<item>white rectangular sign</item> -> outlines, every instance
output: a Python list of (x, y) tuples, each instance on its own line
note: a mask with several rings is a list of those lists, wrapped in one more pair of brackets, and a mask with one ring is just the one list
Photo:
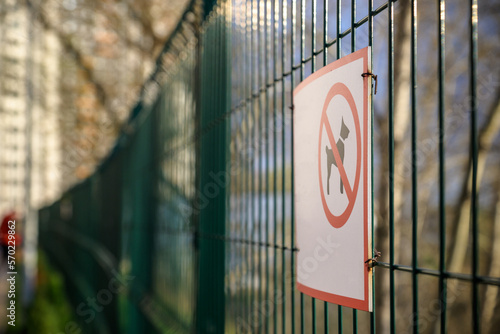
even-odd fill
[(298, 248), (297, 271), (297, 286), (300, 291), (315, 298), (365, 311), (372, 311), (372, 270), (366, 262), (371, 256), (372, 192), (371, 167), (371, 78), (367, 73), (371, 73), (370, 48), (366, 47), (326, 66), (305, 79), (294, 91), (294, 167), (296, 232)]

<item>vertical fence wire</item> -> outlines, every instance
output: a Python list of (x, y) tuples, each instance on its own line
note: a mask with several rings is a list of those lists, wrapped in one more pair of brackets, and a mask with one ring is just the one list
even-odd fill
[(418, 189), (417, 168), (418, 164), (417, 157), (417, 0), (412, 0), (411, 7), (411, 152), (412, 198), (412, 285), (412, 320), (413, 334), (419, 333), (418, 284), (418, 277), (417, 273), (418, 261)]
[(388, 9), (388, 95), (388, 164), (389, 180), (388, 184), (389, 192), (389, 254), (390, 260), (389, 269), (390, 287), (389, 285), (390, 311), (390, 334), (396, 334), (396, 313), (395, 290), (395, 271), (394, 267), (395, 261), (395, 251), (394, 238), (395, 234), (394, 205), (394, 125), (394, 3), (389, 0)]
[(341, 4), (341, 0), (337, 0), (336, 19), (336, 37), (335, 41), (336, 45), (336, 53), (337, 59), (341, 59), (341, 10), (342, 6)]
[[(236, 333), (244, 333), (238, 322), (243, 322), (245, 318), (245, 299), (243, 285), (244, 287), (244, 277), (246, 274), (244, 268), (245, 261), (241, 260), (242, 263), (238, 265), (239, 270), (238, 281), (235, 283), (238, 295), (238, 308), (239, 314), (236, 323)], [(237, 177), (233, 182), (237, 184), (236, 192), (238, 200), (238, 219), (233, 223), (240, 226), (233, 227), (238, 231), (237, 236), (237, 240), (243, 240), (245, 236), (243, 220), (244, 222), (244, 186), (243, 177)], [(245, 33), (244, 24), (244, 19), (242, 19), (242, 10), (241, 1), (238, 1), (234, 6), (236, 14), (234, 15), (238, 31), (235, 31), (237, 45), (241, 48), (237, 58), (245, 58), (245, 46), (241, 37)], [(236, 166), (239, 172), (238, 175), (244, 172), (244, 155), (240, 153), (245, 146), (242, 139), (243, 125), (236, 124), (236, 129), (237, 133), (235, 146)], [(245, 253), (244, 244), (237, 243), (238, 255), (238, 259), (245, 259)], [(237, 76), (244, 71), (244, 61), (237, 61)], [(238, 99), (242, 99), (245, 94), (243, 83), (238, 86)], [(238, 116), (237, 121), (242, 122), (241, 114), (246, 105), (242, 105), (237, 108)], [(242, 81), (239, 76), (240, 84)]]
[(440, 0), (438, 4), (438, 95), (438, 115), (439, 137), (438, 139), (439, 161), (438, 171), (439, 175), (439, 221), (440, 229), (439, 233), (440, 237), (439, 266), (440, 273), (439, 282), (439, 294), (441, 310), (440, 317), (441, 333), (447, 333), (446, 326), (447, 303), (446, 279), (444, 275), (446, 262), (446, 224), (445, 184), (445, 162), (444, 139), (445, 135), (444, 131), (445, 95), (444, 87), (445, 81), (445, 0)]
[[(272, 113), (273, 117), (273, 194), (273, 246), (274, 271), (273, 283), (274, 291), (274, 300), (276, 300), (278, 296), (277, 265), (277, 260), (278, 256), (277, 249), (278, 240), (277, 213), (277, 206), (278, 188), (277, 190), (278, 169), (276, 168), (278, 161), (277, 147), (278, 143), (277, 132), (276, 130), (278, 125), (278, 85), (279, 79), (277, 66), (280, 58), (279, 53), (280, 30), (282, 19), (282, 7), (279, 0), (275, 0), (274, 33), (274, 41), (273, 43), (275, 52), (273, 64), (274, 74), (273, 111)], [(278, 303), (274, 302), (273, 305), (273, 333), (276, 334), (278, 331), (277, 322), (278, 324)], [(281, 67), (281, 74), (283, 71), (283, 67)], [(281, 48), (281, 53), (284, 51)]]
[[(356, 20), (356, 0), (352, 0), (351, 3), (351, 52), (355, 52), (356, 48), (356, 28), (355, 24)], [(352, 313), (352, 332), (356, 334), (358, 331), (358, 317), (357, 310), (353, 308)]]
[(266, 45), (262, 43), (265, 30), (265, 8), (261, 8), (264, 3), (259, 1), (258, 10), (258, 47), (259, 53), (257, 63), (259, 64), (258, 73), (258, 96), (259, 94), (258, 132), (257, 141), (259, 142), (258, 149), (258, 195), (258, 216), (257, 220), (258, 224), (258, 261), (259, 265), (258, 272), (258, 282), (259, 286), (258, 291), (258, 301), (257, 305), (258, 313), (258, 332), (261, 332), (263, 320), (263, 316), (260, 308), (263, 306), (263, 289), (262, 285), (263, 279), (262, 272), (263, 274), (262, 247), (262, 224), (263, 226), (262, 205), (263, 189), (262, 182), (264, 170), (263, 167), (263, 148), (261, 143), (261, 139), (266, 137), (263, 131), (265, 125), (262, 124), (264, 120), (263, 113), (266, 113), (263, 102), (265, 95), (262, 91), (266, 86), (266, 82), (264, 72), (267, 67), (267, 63), (264, 62), (265, 57), (262, 57), (262, 50), (265, 50)]
[[(281, 287), (281, 291), (283, 298), (281, 306), (281, 311), (282, 333), (286, 333), (286, 314), (287, 298), (285, 276), (286, 278), (286, 254), (285, 250), (286, 244), (286, 164), (286, 155), (285, 153), (287, 149), (286, 130), (286, 111), (287, 107), (286, 102), (286, 80), (283, 74), (281, 82), (281, 125), (280, 123), (281, 131), (281, 209)], [(282, 30), (283, 34), (281, 47), (282, 51), (282, 56), (281, 60), (282, 64), (282, 71), (285, 72), (287, 56), (287, 40), (289, 27), (288, 22), (288, 0), (283, 0), (283, 13)]]
[[(295, 204), (293, 200), (291, 202), (291, 236), (290, 273), (292, 278), (290, 282), (291, 286), (291, 333), (295, 334), (296, 330), (295, 317), (296, 310), (295, 285), (296, 280), (295, 267), (295, 254), (294, 254), (296, 246), (295, 241)], [(291, 193), (294, 194), (295, 186), (293, 181), (294, 179), (294, 168), (295, 164), (294, 147), (294, 117), (293, 112), (294, 114), (293, 90), (290, 91), (291, 111), (291, 141), (290, 139), (291, 147), (291, 177), (292, 181), (291, 188)], [(291, 2), (292, 7), (290, 32), (291, 31), (290, 51), (291, 63), (293, 68), (294, 61), (296, 30), (296, 16), (295, 1), (293, 0)], [(291, 88), (295, 87), (295, 77), (293, 73), (291, 75)]]
[[(245, 62), (243, 72), (242, 74), (245, 81), (245, 93), (244, 98), (248, 98), (245, 108), (244, 121), (245, 126), (243, 135), (244, 137), (244, 148), (251, 148), (252, 145), (250, 136), (251, 128), (250, 119), (252, 104), (250, 96), (252, 92), (252, 83), (251, 60), (252, 55), (251, 38), (251, 15), (249, 15), (249, 8), (250, 4), (244, 2), (245, 12), (245, 31), (244, 35), (245, 43)], [(249, 242), (245, 243), (246, 252), (245, 260), (247, 268), (245, 274), (243, 291), (245, 295), (245, 314), (247, 324), (252, 324), (251, 319), (251, 302), (252, 298), (249, 292), (250, 292), (252, 263), (251, 243)], [(251, 188), (249, 157), (245, 156), (244, 164), (245, 168), (244, 177), (245, 175), (245, 186), (244, 191), (245, 203), (244, 218), (245, 222), (244, 239), (249, 240), (253, 237), (250, 234), (251, 224), (250, 215), (250, 199), (251, 193), (250, 186)]]
[[(265, 22), (264, 40), (265, 50), (264, 60), (265, 64), (264, 81), (266, 89), (265, 90), (265, 105), (264, 109), (265, 117), (265, 169), (265, 218), (266, 216), (265, 233), (266, 245), (269, 245), (270, 211), (270, 179), (269, 175), (270, 165), (270, 138), (269, 133), (270, 129), (268, 125), (270, 124), (271, 105), (270, 100), (270, 91), (272, 91), (274, 84), (274, 75), (273, 71), (269, 71), (269, 55), (273, 55), (274, 50), (270, 38), (274, 37), (272, 33), (273, 23), (273, 13), (274, 7), (272, 3), (266, 2), (264, 23)], [(270, 279), (269, 266), (270, 268), (269, 253), (269, 247), (265, 247), (266, 258), (265, 279), (265, 302), (267, 303), (270, 299), (269, 283)], [(269, 333), (269, 316), (266, 314), (264, 321), (264, 333)]]
[(251, 0), (250, 7), (250, 29), (249, 33), (250, 37), (250, 61), (249, 66), (250, 88), (249, 92), (250, 102), (250, 122), (249, 122), (251, 129), (249, 135), (249, 147), (254, 155), (248, 159), (250, 178), (249, 196), (250, 200), (249, 216), (250, 252), (251, 256), (250, 261), (251, 265), (250, 282), (251, 291), (250, 295), (249, 314), (249, 320), (253, 325), (253, 309), (255, 304), (256, 294), (256, 282), (255, 278), (256, 264), (256, 250), (257, 246), (255, 242), (256, 225), (259, 225), (255, 218), (255, 201), (256, 197), (255, 184), (255, 179), (256, 175), (255, 170), (256, 146), (255, 148), (256, 135), (255, 97), (259, 95), (255, 92), (256, 82), (256, 71), (257, 73), (256, 58), (257, 49), (256, 36), (257, 30), (255, 26), (257, 8), (255, 8), (255, 2)]
[[(337, 60), (341, 58), (342, 57), (341, 44), (341, 31), (342, 27), (341, 22), (341, 17), (342, 7), (341, 0), (338, 0), (337, 3), (336, 22), (337, 26), (336, 37), (335, 43), (336, 41), (336, 54)], [(339, 334), (343, 333), (343, 313), (342, 306), (338, 305), (337, 307), (338, 325), (338, 332)]]
[[(368, 44), (371, 48), (369, 56), (370, 58), (370, 63), (373, 64), (373, 45), (374, 36), (373, 29), (374, 31), (373, 14), (373, 0), (368, 0)], [(374, 273), (372, 280), (372, 299), (373, 309), (370, 315), (370, 330), (371, 334), (374, 334), (376, 331), (376, 310), (375, 287), (376, 276)], [(372, 159), (371, 167), (370, 165), (371, 171), (372, 189), (371, 198), (374, 198), (373, 182), (374, 178), (374, 162)], [(371, 112), (370, 119), (374, 119), (374, 100), (373, 97), (370, 101), (370, 108)], [(371, 254), (373, 258), (375, 249), (373, 240), (372, 239), (371, 248)], [(374, 148), (374, 142), (373, 139), (370, 148), (371, 152), (371, 156), (373, 156)], [(374, 235), (375, 225), (376, 224), (372, 224), (371, 228), (371, 232), (372, 236)], [(371, 221), (374, 222), (374, 211), (372, 207), (371, 217)], [(374, 125), (372, 121), (371, 128), (371, 133), (374, 133)], [(371, 87), (371, 91), (373, 94), (373, 87)]]
[(472, 311), (473, 333), (480, 333), (479, 293), (478, 288), (478, 258), (479, 254), (478, 225), (478, 196), (477, 192), (478, 182), (478, 145), (477, 122), (477, 71), (478, 49), (478, 4), (477, 0), (470, 0), (470, 30), (469, 45), (470, 51), (469, 60), (470, 76), (469, 80), (470, 90), (470, 102), (471, 118), (470, 125), (472, 174), (471, 209), (472, 245)]

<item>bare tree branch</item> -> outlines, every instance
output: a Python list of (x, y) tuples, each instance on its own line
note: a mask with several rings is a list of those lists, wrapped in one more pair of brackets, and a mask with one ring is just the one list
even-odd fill
[(164, 41), (156, 36), (152, 25), (153, 19), (152, 21), (150, 17), (145, 17), (135, 10), (135, 8), (127, 3), (129, 11), (130, 11), (130, 17), (140, 24), (143, 28), (147, 35), (151, 37), (153, 41), (152, 50), (154, 52), (162, 45)]
[[(105, 111), (113, 121), (114, 126), (118, 129), (120, 125), (120, 122), (117, 116), (113, 111), (106, 107), (107, 99), (107, 94), (101, 83), (99, 83), (95, 76), (92, 68), (88, 61), (86, 61), (84, 55), (73, 44), (70, 37), (65, 35), (61, 30), (54, 26), (44, 14), (43, 10), (39, 10), (36, 17), (44, 29), (51, 31), (55, 34), (66, 52), (72, 56), (78, 66), (82, 71), (86, 80), (94, 86), (97, 99), (100, 105), (102, 105)], [(27, 5), (30, 10), (34, 11), (38, 10), (32, 0), (25, 0)]]
[[(152, 54), (151, 54), (154, 50), (154, 42), (151, 48), (145, 48), (142, 44), (132, 40), (127, 34), (122, 31), (124, 30), (116, 28), (112, 30), (121, 38), (121, 39), (127, 47), (135, 49), (140, 52), (143, 56), (147, 56), (148, 58), (152, 58)], [(107, 8), (104, 7), (104, 3), (101, 1), (95, 1), (96, 5), (101, 10), (106, 12), (106, 17), (116, 25), (114, 26), (118, 25), (123, 18), (120, 17), (116, 10), (114, 6)], [(152, 35), (148, 35), (155, 41), (156, 36)], [(144, 29), (146, 30), (142, 24), (142, 22), (139, 22)], [(158, 41), (159, 44), (164, 41)]]

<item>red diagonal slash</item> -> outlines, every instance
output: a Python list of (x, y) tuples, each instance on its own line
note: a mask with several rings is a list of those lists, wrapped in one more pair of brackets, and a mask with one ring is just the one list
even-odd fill
[(335, 139), (326, 113), (322, 114), (322, 121), (325, 127), (332, 149), (336, 163), (348, 197), (349, 201), (353, 200), (355, 198), (352, 198), (353, 195), (349, 180), (347, 177), (344, 166), (339, 154)]
[[(318, 154), (318, 165), (319, 185), (322, 204), (327, 218), (329, 222), (333, 227), (338, 228), (342, 227), (348, 220), (355, 204), (359, 184), (361, 167), (361, 135), (359, 117), (354, 99), (348, 88), (342, 83), (337, 83), (332, 86), (325, 99), (320, 122)], [(342, 96), (348, 104), (354, 120), (354, 127), (356, 146), (356, 167), (353, 184), (350, 183), (346, 173), (345, 168), (341, 160), (332, 130), (326, 112), (331, 101), (337, 95)], [(321, 168), (322, 144), (322, 136), (324, 126), (329, 141), (331, 145), (333, 154), (349, 201), (347, 206), (343, 213), (337, 216), (330, 211), (324, 192)]]

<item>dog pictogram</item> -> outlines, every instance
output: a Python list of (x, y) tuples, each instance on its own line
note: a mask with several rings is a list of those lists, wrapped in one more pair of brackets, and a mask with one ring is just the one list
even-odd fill
[[(344, 163), (344, 142), (347, 138), (349, 134), (350, 130), (348, 128), (345, 124), (342, 117), (342, 123), (341, 128), (340, 137), (336, 144), (340, 157), (342, 163)], [(329, 194), (329, 187), (331, 171), (332, 165), (338, 167), (332, 149), (325, 146), (326, 153), (327, 157), (327, 194)], [(340, 193), (344, 194), (343, 193), (343, 187), (342, 178), (339, 173), (340, 181)]]

